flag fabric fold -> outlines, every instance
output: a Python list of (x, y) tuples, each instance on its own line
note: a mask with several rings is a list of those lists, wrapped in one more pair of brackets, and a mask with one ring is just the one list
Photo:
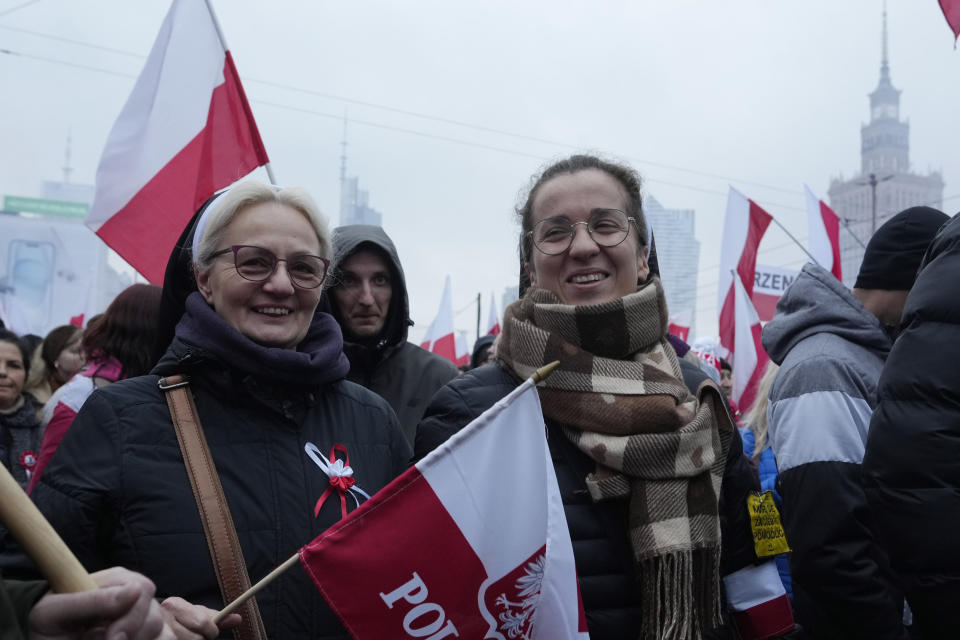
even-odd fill
[(686, 311), (681, 311), (674, 315), (669, 315), (668, 332), (686, 342), (689, 342), (690, 326), (691, 326), (690, 317), (690, 313)]
[(421, 348), (443, 356), (455, 364), (457, 363), (457, 356), (456, 339), (454, 330), (451, 285), (451, 280), (449, 274), (446, 278), (440, 305), (436, 316), (420, 344)]
[(719, 273), (719, 301), (718, 299), (720, 344), (728, 352), (735, 351), (735, 314), (734, 273), (738, 274), (745, 287), (748, 295), (752, 295), (753, 290), (758, 247), (772, 219), (770, 215), (757, 204), (735, 189), (730, 186), (722, 240)]
[(955, 37), (955, 49), (957, 39), (960, 38), (960, 0), (939, 0), (940, 6), (944, 14), (945, 18)]
[(842, 281), (842, 272), (839, 233), (840, 229), (840, 223), (838, 215), (822, 200), (816, 196), (809, 186), (804, 185), (808, 218), (809, 244), (810, 253), (816, 262), (822, 267), (833, 274), (838, 280)]
[(577, 584), (571, 541), (544, 431), (544, 422), (534, 382), (529, 380), (300, 551), (301, 562), (329, 604), (357, 640), (412, 637), (424, 638), (583, 639), (588, 637)]
[(761, 343), (761, 333), (762, 329), (759, 317), (741, 280), (738, 276), (735, 280), (736, 349), (731, 356), (733, 371), (733, 399), (744, 413), (749, 410), (756, 398), (757, 388), (769, 358)]
[(455, 336), (456, 358), (454, 364), (458, 367), (468, 366), (470, 362), (471, 353), (469, 350), (466, 331), (457, 331)]
[(497, 335), (501, 332), (500, 315), (497, 308), (494, 294), (491, 292), (491, 302), (489, 308), (487, 327), (486, 335)]
[(167, 259), (184, 227), (199, 206), (216, 191), (227, 186), (269, 161), (231, 56), (222, 44), (207, 3), (193, 0), (174, 0), (143, 68), (108, 137), (97, 171), (95, 198), (85, 224), (152, 283), (161, 284)]

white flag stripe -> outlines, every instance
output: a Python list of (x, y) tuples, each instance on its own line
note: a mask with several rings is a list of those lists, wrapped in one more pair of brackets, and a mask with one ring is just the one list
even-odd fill
[(748, 237), (750, 218), (750, 210), (749, 199), (733, 187), (729, 187), (729, 191), (721, 247), (718, 299), (718, 314), (723, 308), (724, 302), (733, 284), (733, 275), (731, 271), (736, 272)]
[(805, 183), (804, 188), (808, 218), (809, 248), (811, 254), (818, 265), (828, 271), (833, 270), (833, 253), (830, 241), (823, 219), (820, 203), (820, 199)]
[(212, 18), (204, 2), (189, 0), (174, 0), (142, 72), (108, 137), (96, 176), (97, 192), (86, 223), (95, 230), (127, 203), (206, 126), (212, 91), (224, 82), (223, 72), (225, 53), (219, 41)]
[[(544, 545), (547, 522), (547, 502), (544, 489), (547, 467), (553, 472), (545, 446), (544, 423), (536, 390), (531, 382), (522, 385), (416, 465), (484, 565), (490, 578), (497, 579), (517, 566), (517, 558), (527, 558)], [(494, 428), (506, 421), (510, 428), (499, 429), (496, 438), (481, 437), (485, 429)], [(539, 485), (535, 491), (517, 484), (531, 481)], [(530, 523), (522, 527), (517, 523)]]
[[(731, 356), (731, 363), (733, 367), (733, 400), (739, 403), (743, 393), (750, 381), (758, 364), (757, 352), (752, 329), (761, 322), (738, 275), (734, 280), (735, 294), (736, 350)], [(744, 411), (749, 407), (743, 407)]]
[(757, 566), (749, 566), (734, 572), (724, 577), (724, 585), (727, 591), (728, 601), (734, 611), (744, 611), (777, 598), (786, 594), (784, 587), (774, 562), (769, 561)]

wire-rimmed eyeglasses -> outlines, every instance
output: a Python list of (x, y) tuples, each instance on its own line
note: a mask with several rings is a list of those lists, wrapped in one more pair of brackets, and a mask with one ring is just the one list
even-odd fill
[(571, 223), (567, 216), (555, 216), (541, 220), (526, 235), (531, 238), (535, 247), (542, 253), (549, 255), (559, 255), (568, 250), (572, 243), (577, 225), (585, 225), (591, 238), (598, 246), (611, 247), (619, 245), (628, 237), (631, 223), (636, 224), (635, 218), (627, 216), (623, 210), (598, 208), (592, 210), (587, 220)]
[(285, 259), (279, 258), (270, 250), (262, 247), (250, 245), (235, 245), (211, 254), (212, 259), (233, 251), (234, 257), (234, 265), (238, 274), (246, 280), (260, 282), (267, 280), (275, 273), (280, 262), (287, 262), (286, 269), (293, 285), (303, 289), (315, 289), (323, 283), (331, 261), (323, 257), (307, 254), (294, 254)]

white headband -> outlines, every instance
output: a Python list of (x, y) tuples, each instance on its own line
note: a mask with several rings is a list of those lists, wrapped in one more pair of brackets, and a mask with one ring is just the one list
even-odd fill
[[(195, 262), (199, 259), (198, 252), (200, 243), (204, 235), (206, 226), (211, 214), (221, 203), (225, 195), (230, 192), (231, 188), (227, 187), (214, 197), (214, 198), (204, 210), (199, 219), (196, 225), (192, 241), (192, 258)], [(273, 184), (266, 184), (275, 191), (281, 191), (283, 187)]]
[(224, 195), (229, 192), (229, 188), (218, 193), (204, 210), (200, 217), (196, 225), (192, 241), (192, 257), (195, 262), (199, 259), (198, 253), (199, 244), (204, 234), (206, 225), (212, 212), (222, 200)]

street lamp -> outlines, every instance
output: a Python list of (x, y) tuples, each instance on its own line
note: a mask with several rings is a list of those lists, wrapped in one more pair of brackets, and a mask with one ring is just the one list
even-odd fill
[(871, 200), (872, 214), (871, 237), (876, 230), (877, 217), (876, 194), (876, 188), (879, 183), (889, 180), (894, 177), (894, 173), (878, 179), (875, 173), (870, 173), (868, 181), (861, 181), (856, 183), (863, 186), (868, 185), (871, 187)]

